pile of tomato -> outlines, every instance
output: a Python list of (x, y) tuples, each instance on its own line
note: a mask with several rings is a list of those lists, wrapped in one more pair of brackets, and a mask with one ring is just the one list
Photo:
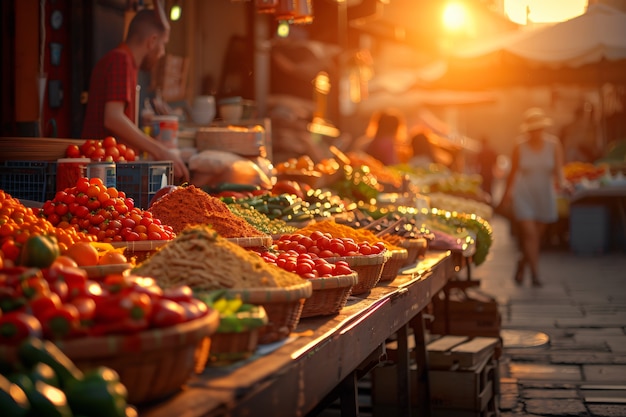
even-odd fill
[(328, 233), (324, 233), (319, 231), (315, 231), (309, 236), (297, 233), (282, 235), (279, 239), (274, 242), (274, 247), (279, 251), (284, 251), (293, 250), (299, 254), (307, 253), (316, 255), (321, 258), (341, 257), (367, 255), (373, 255), (381, 253), (385, 250), (385, 246), (384, 242), (380, 241), (374, 243), (366, 242), (356, 242), (354, 239), (345, 237), (334, 237)]
[(135, 333), (146, 329), (168, 327), (204, 316), (210, 311), (204, 302), (194, 297), (192, 290), (183, 285), (166, 289), (161, 288), (153, 278), (118, 274), (110, 274), (98, 281), (88, 279), (85, 270), (54, 261), (49, 268), (16, 267), (0, 269), (0, 344), (16, 345), (29, 336), (57, 340), (69, 339), (77, 337)]
[(41, 209), (41, 213), (52, 225), (62, 229), (73, 229), (94, 236), (97, 241), (109, 243), (123, 241), (158, 240), (170, 240), (176, 237), (171, 226), (162, 224), (160, 220), (153, 217), (151, 213), (134, 206), (134, 199), (126, 197), (125, 193), (113, 187), (106, 187), (101, 178), (80, 178), (77, 182), (76, 186), (58, 191), (53, 199), (46, 201)]
[(287, 251), (275, 253), (270, 251), (258, 252), (265, 262), (274, 264), (283, 269), (290, 272), (295, 273), (305, 279), (325, 278), (327, 277), (348, 275), (354, 272), (346, 261), (339, 261), (332, 263), (314, 254), (308, 253), (299, 253), (294, 250), (287, 250)]
[(136, 161), (136, 153), (134, 149), (128, 147), (124, 144), (118, 143), (115, 137), (109, 136), (102, 140), (87, 140), (81, 145), (69, 145), (66, 149), (66, 156), (69, 158), (75, 158), (84, 157), (89, 158), (95, 161), (110, 161), (115, 162), (132, 161)]
[(77, 242), (85, 242), (94, 240), (95, 238), (72, 228), (64, 229), (57, 228), (50, 222), (46, 219), (38, 216), (37, 210), (24, 206), (19, 200), (0, 190), (0, 250), (1, 254), (0, 259), (12, 261), (14, 263), (18, 260), (22, 247), (31, 236), (39, 236), (44, 235), (55, 236), (62, 253)]

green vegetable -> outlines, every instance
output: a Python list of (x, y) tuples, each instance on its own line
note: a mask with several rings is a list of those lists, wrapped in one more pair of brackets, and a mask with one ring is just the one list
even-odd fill
[(38, 381), (42, 381), (50, 385), (60, 388), (60, 384), (59, 379), (52, 367), (42, 362), (40, 362), (34, 366), (28, 375), (30, 379), (34, 382)]
[(32, 390), (26, 391), (26, 395), (30, 404), (32, 415), (50, 417), (73, 417), (73, 413), (68, 403), (65, 393), (58, 388), (49, 385), (42, 381), (36, 381)]
[(107, 367), (99, 367), (86, 372), (83, 379), (74, 381), (68, 384), (66, 392), (69, 403), (73, 411), (79, 414), (84, 414), (93, 417), (122, 417), (126, 416), (127, 401), (128, 394), (126, 388), (120, 381), (117, 372)]
[(20, 256), (20, 264), (25, 266), (41, 268), (48, 268), (52, 263), (60, 254), (60, 249), (57, 241), (55, 237), (44, 235), (33, 235), (28, 238), (21, 249)]
[(30, 407), (30, 403), (23, 389), (19, 386), (0, 374), (0, 410), (2, 411), (2, 415), (8, 417), (20, 417), (25, 416), (29, 413)]
[(60, 386), (64, 389), (69, 383), (83, 379), (83, 373), (55, 344), (50, 341), (33, 338), (29, 338), (20, 344), (18, 351), (18, 355), (23, 364), (28, 367), (32, 367), (41, 362), (50, 366), (54, 371), (58, 377)]

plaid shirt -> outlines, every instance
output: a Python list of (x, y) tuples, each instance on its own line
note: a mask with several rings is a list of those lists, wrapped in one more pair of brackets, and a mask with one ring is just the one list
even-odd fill
[(138, 68), (134, 61), (130, 50), (126, 44), (121, 45), (107, 53), (95, 66), (92, 72), (89, 91), (87, 107), (81, 136), (85, 139), (101, 139), (112, 134), (104, 126), (104, 112), (105, 104), (110, 101), (119, 101), (124, 102), (124, 113), (131, 121), (135, 122), (136, 94), (136, 89), (138, 73)]

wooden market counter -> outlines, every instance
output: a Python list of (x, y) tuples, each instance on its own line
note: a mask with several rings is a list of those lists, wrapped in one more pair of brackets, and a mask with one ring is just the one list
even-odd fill
[[(225, 367), (207, 367), (202, 374), (193, 376), (179, 393), (150, 407), (140, 409), (140, 415), (147, 417), (253, 416), (304, 416), (339, 395), (341, 403), (342, 416), (358, 416), (356, 380), (384, 357), (385, 340), (398, 333), (398, 406), (404, 416), (410, 416), (409, 386), (416, 383), (420, 394), (420, 416), (430, 415), (430, 409), (423, 321), (423, 310), (459, 269), (461, 258), (448, 252), (427, 252), (425, 258), (409, 269), (405, 268), (397, 278), (389, 282), (380, 283), (368, 293), (350, 297), (346, 306), (336, 315), (301, 319), (292, 336), (271, 352), (264, 355), (255, 355), (247, 360)], [(418, 369), (422, 370), (414, 381), (409, 381), (409, 353), (406, 340), (410, 327), (414, 332)]]

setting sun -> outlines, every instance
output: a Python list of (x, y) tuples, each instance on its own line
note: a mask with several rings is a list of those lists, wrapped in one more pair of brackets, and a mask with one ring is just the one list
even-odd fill
[(466, 11), (465, 7), (459, 3), (451, 3), (446, 6), (444, 11), (443, 20), (445, 27), (452, 31), (459, 30), (468, 23), (465, 21), (467, 20)]
[(588, 0), (504, 0), (505, 12), (510, 19), (519, 24), (527, 24), (527, 6), (528, 8), (528, 20), (537, 23), (559, 22), (573, 18), (581, 14), (585, 13)]

